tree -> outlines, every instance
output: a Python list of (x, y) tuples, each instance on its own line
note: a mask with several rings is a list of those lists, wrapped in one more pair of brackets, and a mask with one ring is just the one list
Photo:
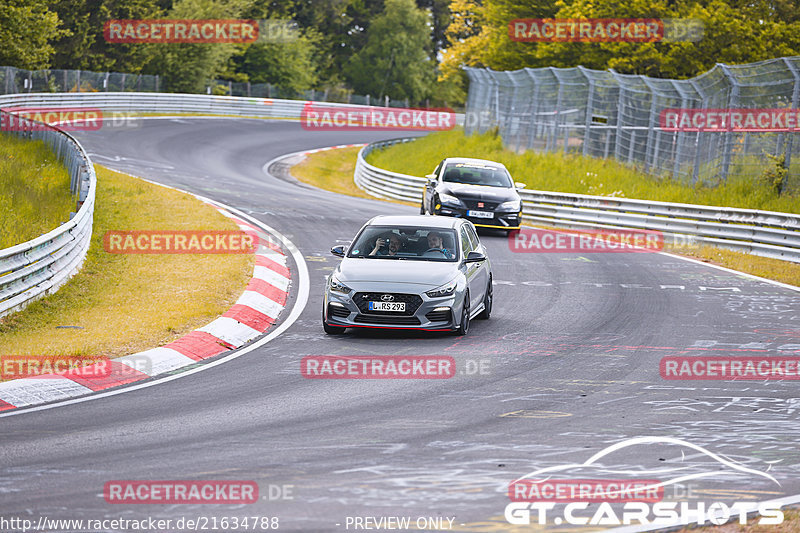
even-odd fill
[(434, 74), (434, 63), (429, 56), (427, 51), (430, 46), (430, 30), (426, 12), (416, 7), (414, 0), (386, 0), (385, 8), (382, 14), (375, 18), (367, 30), (367, 41), (364, 47), (349, 60), (345, 69), (345, 74), (356, 93), (382, 96), (387, 95), (395, 99), (407, 98), (415, 103), (423, 100), (430, 95)]
[(109, 19), (143, 19), (158, 18), (164, 11), (157, 0), (59, 0), (53, 2), (52, 6), (69, 31), (55, 42), (56, 52), (52, 62), (55, 68), (138, 73), (151, 59), (153, 51), (151, 46), (143, 44), (106, 43), (103, 33), (104, 25)]
[(244, 50), (243, 54), (235, 59), (236, 71), (246, 75), (251, 83), (271, 83), (296, 92), (309, 89), (315, 86), (318, 80), (317, 65), (315, 61), (315, 47), (313, 31), (310, 36), (298, 30), (294, 30), (284, 39), (273, 42), (257, 42), (250, 45)]
[(59, 28), (60, 22), (57, 14), (49, 10), (45, 0), (0, 0), (0, 65), (13, 66), (26, 69), (39, 69), (46, 68), (55, 50), (50, 41), (67, 33)]
[[(207, 82), (216, 78), (229, 70), (229, 65), (234, 55), (242, 50), (243, 45), (226, 43), (206, 43), (198, 44), (178, 43), (152, 45), (155, 53), (153, 59), (147, 66), (148, 73), (164, 75), (167, 89), (172, 92), (202, 93)], [(166, 16), (170, 19), (238, 19), (248, 6), (247, 0), (233, 0), (225, 2), (221, 0), (177, 0)]]
[[(612, 68), (622, 73), (643, 74), (655, 77), (684, 78), (695, 76), (710, 69), (718, 62), (737, 64), (800, 54), (800, 2), (796, 0), (552, 0), (532, 2), (525, 0), (453, 0), (450, 7), (453, 17), (447, 32), (451, 46), (443, 52), (442, 79), (452, 79), (461, 66), (486, 66), (498, 70), (513, 70), (525, 67), (572, 67), (580, 65), (600, 70)], [(698, 19), (704, 24), (705, 32), (701, 41), (637, 43), (633, 42), (513, 42), (508, 35), (508, 23), (516, 18), (627, 18)]]

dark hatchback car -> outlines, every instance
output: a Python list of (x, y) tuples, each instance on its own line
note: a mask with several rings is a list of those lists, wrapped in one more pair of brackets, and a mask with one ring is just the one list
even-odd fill
[(524, 187), (523, 183), (514, 183), (507, 169), (502, 164), (486, 160), (466, 158), (448, 158), (439, 163), (433, 173), (428, 175), (420, 210), (421, 214), (431, 214), (466, 218), (476, 226), (512, 231), (520, 228), (522, 207), (520, 196), (516, 189)]

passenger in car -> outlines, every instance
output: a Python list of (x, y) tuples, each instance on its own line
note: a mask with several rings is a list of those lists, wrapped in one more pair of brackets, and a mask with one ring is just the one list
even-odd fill
[[(396, 256), (401, 249), (402, 243), (399, 236), (393, 233), (389, 233), (376, 240), (374, 249), (369, 254), (369, 256)], [(388, 240), (388, 249), (386, 246)]]

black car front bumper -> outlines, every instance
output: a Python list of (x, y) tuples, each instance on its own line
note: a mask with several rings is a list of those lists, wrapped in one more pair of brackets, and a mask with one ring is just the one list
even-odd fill
[(471, 217), (467, 214), (470, 209), (464, 208), (458, 208), (444, 205), (436, 210), (435, 214), (445, 216), (452, 216), (466, 219), (473, 223), (476, 227), (482, 227), (509, 230), (520, 229), (522, 218), (520, 212), (494, 212), (493, 218), (485, 218)]

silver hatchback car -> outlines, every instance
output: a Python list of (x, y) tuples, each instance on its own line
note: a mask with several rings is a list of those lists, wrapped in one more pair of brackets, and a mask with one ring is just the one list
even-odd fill
[(448, 331), (463, 335), (468, 332), (471, 318), (477, 317), (487, 319), (491, 315), (493, 294), (491, 264), (471, 222), (458, 218), (431, 216), (379, 216), (370, 220), (362, 227), (349, 247), (341, 245), (332, 248), (331, 253), (344, 258), (327, 280), (322, 313), (323, 328), (327, 334), (339, 334), (352, 327)]

